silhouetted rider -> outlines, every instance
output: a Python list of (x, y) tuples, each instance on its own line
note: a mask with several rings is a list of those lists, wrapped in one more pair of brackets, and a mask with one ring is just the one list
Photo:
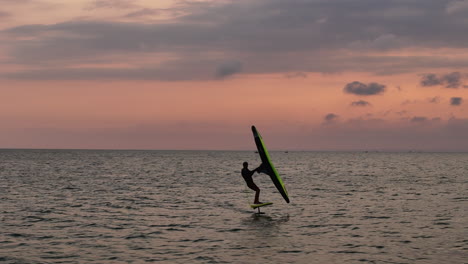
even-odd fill
[(248, 187), (256, 192), (255, 197), (254, 204), (261, 204), (261, 202), (259, 200), (260, 189), (259, 188), (254, 182), (252, 178), (253, 174), (256, 172), (258, 173), (263, 172), (262, 167), (263, 169), (262, 165), (261, 165), (255, 169), (256, 170), (250, 171), (248, 168), (248, 162), (244, 162), (243, 164), (243, 168), (241, 172), (242, 176), (246, 182), (246, 183)]

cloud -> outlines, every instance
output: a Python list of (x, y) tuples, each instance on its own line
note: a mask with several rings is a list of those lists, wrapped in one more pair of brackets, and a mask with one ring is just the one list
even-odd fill
[(353, 106), (368, 106), (372, 105), (368, 102), (363, 100), (358, 100), (360, 101), (355, 101), (350, 104)]
[(33, 1), (31, 0), (0, 0), (0, 4), (21, 4), (30, 3)]
[(417, 116), (413, 117), (410, 121), (410, 122), (415, 123), (422, 123), (427, 121), (428, 120), (427, 117)]
[(468, 11), (468, 0), (455, 0), (457, 1), (452, 1), (447, 4), (446, 11), (449, 14), (453, 14), (461, 12), (465, 12)]
[(450, 105), (454, 106), (458, 106), (462, 104), (463, 100), (461, 97), (452, 97), (450, 100)]
[(411, 123), (420, 124), (432, 124), (432, 125), (442, 121), (443, 120), (439, 117), (430, 118), (422, 116), (415, 116), (409, 120)]
[(408, 100), (404, 100), (401, 104), (403, 106), (414, 104), (420, 103), (419, 102), (419, 100), (412, 100), (406, 99)]
[(138, 9), (130, 12), (125, 15), (124, 14), (124, 18), (143, 18), (147, 17), (151, 18), (161, 16), (159, 17), (163, 17), (168, 21), (174, 23), (180, 23), (176, 20), (180, 17), (187, 14), (191, 12), (189, 10), (182, 5), (182, 6), (177, 7), (177, 6), (169, 8), (154, 8), (142, 7), (138, 7)]
[[(401, 49), (465, 48), (468, 41), (467, 24), (458, 17), (446, 15), (446, 2), (421, 0), (403, 1), (379, 1), (365, 0), (352, 2), (345, 0), (315, 1), (295, 0), (288, 1), (274, 0), (239, 0), (235, 1), (179, 1), (172, 7), (163, 10), (164, 14), (179, 14), (155, 23), (121, 23), (116, 20), (123, 18), (77, 21), (67, 21), (55, 24), (27, 25), (11, 28), (0, 33), (9, 39), (8, 45), (10, 62), (24, 66), (24, 75), (35, 66), (51, 63), (59, 70), (73, 63), (86, 64), (86, 60), (113, 55), (127, 55), (116, 63), (127, 64), (126, 58), (144, 54), (156, 64), (161, 62), (161, 54), (171, 59), (182, 60), (188, 56), (190, 60), (218, 60), (222, 57), (233, 58), (242, 61), (244, 74), (268, 74), (275, 73), (283, 75), (289, 72), (302, 72), (333, 73), (349, 71), (367, 72), (382, 74), (406, 73), (423, 69), (430, 71), (444, 67), (468, 67), (467, 58), (441, 55), (430, 56), (414, 55), (395, 55), (399, 52), (382, 54), (382, 51), (397, 51)], [(124, 1), (96, 0), (87, 5), (90, 10), (108, 8), (128, 9), (127, 17), (141, 17), (157, 15), (159, 10), (141, 6), (130, 0)], [(192, 74), (183, 67), (178, 70), (181, 79)], [(144, 68), (144, 64), (133, 61), (135, 68)], [(363, 48), (356, 50), (352, 43), (362, 44)], [(200, 65), (209, 69), (213, 72), (213, 65)]]
[(458, 72), (454, 72), (447, 74), (444, 76), (443, 77), (444, 83), (445, 81), (446, 88), (456, 88), (460, 87), (461, 83), (461, 74)]
[(32, 80), (101, 80), (105, 81), (112, 80), (150, 80), (173, 81), (206, 80), (213, 80), (213, 72), (212, 68), (216, 66), (218, 62), (209, 60), (203, 61), (192, 60), (180, 61), (176, 60), (166, 62), (158, 66), (135, 67), (123, 68), (72, 68), (48, 68), (5, 74), (0, 74), (0, 77), (9, 79)]
[(0, 19), (5, 18), (11, 16), (11, 14), (7, 12), (1, 11), (0, 9)]
[(107, 9), (113, 8), (118, 9), (126, 9), (138, 7), (134, 2), (136, 2), (132, 0), (95, 0), (91, 2), (90, 2), (86, 8), (85, 7), (86, 10)]
[(242, 63), (238, 61), (230, 61), (222, 64), (218, 67), (215, 74), (216, 78), (225, 78), (229, 76), (233, 75), (240, 72), (242, 69)]
[(427, 100), (431, 103), (437, 104), (438, 103), (441, 101), (441, 98), (438, 96), (430, 98)]
[(284, 76), (289, 79), (300, 78), (306, 78), (308, 77), (307, 73), (301, 72), (296, 72), (292, 73), (288, 73)]
[(464, 86), (462, 82), (462, 74), (459, 72), (454, 72), (450, 73), (438, 76), (436, 74), (430, 73), (423, 75), (421, 80), (420, 82), (421, 86), (437, 86), (442, 85), (446, 88), (458, 88), (461, 86), (465, 87)]
[(327, 114), (324, 118), (324, 120), (326, 123), (330, 123), (336, 121), (339, 117), (339, 116), (333, 113), (331, 113)]
[(139, 17), (152, 16), (156, 16), (161, 14), (161, 9), (148, 8), (144, 8), (133, 12), (128, 13), (125, 17), (132, 18)]
[(346, 84), (343, 90), (344, 90), (345, 93), (349, 93), (351, 94), (367, 96), (380, 94), (385, 92), (386, 86), (381, 84), (376, 83), (372, 83), (366, 84), (356, 81), (354, 81), (354, 82)]
[(422, 78), (420, 82), (421, 86), (433, 86), (440, 85), (442, 84), (442, 80), (438, 78), (436, 74), (428, 73), (430, 74), (425, 74)]
[(393, 34), (384, 34), (379, 36), (374, 39), (364, 41), (360, 40), (350, 43), (349, 47), (352, 49), (365, 50), (371, 49), (374, 50), (387, 50), (396, 49), (400, 47), (404, 46), (404, 41)]

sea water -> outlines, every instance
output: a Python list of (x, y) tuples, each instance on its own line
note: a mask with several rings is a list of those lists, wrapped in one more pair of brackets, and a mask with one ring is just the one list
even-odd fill
[(251, 151), (238, 152), (210, 151), (106, 151), (84, 150), (0, 150), (0, 263), (8, 263), (309, 263), (468, 263), (468, 153), (462, 153), (271, 152), (271, 157), (283, 179), (292, 201), (288, 205), (276, 190), (269, 177), (263, 174), (255, 174), (254, 179), (261, 190), (260, 201), (275, 203), (261, 210), (266, 214), (258, 215), (248, 205), (254, 200), (254, 192), (246, 188), (240, 173), (242, 162), (249, 161), (251, 170), (260, 164), (259, 155)]

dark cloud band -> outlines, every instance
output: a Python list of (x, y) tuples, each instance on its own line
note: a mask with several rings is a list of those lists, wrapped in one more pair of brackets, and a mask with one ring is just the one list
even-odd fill
[[(467, 59), (444, 56), (401, 56), (378, 53), (384, 51), (412, 48), (466, 48), (468, 37), (466, 30), (468, 23), (456, 5), (448, 8), (449, 1), (413, 0), (409, 1), (341, 0), (318, 1), (314, 0), (288, 0), (179, 1), (172, 7), (162, 10), (147, 8), (130, 0), (90, 0), (87, 9), (117, 9), (127, 14), (124, 20), (134, 22), (124, 23), (113, 20), (78, 20), (46, 25), (24, 25), (0, 31), (8, 37), (8, 46), (12, 63), (28, 66), (51, 62), (58, 69), (66, 68), (71, 63), (87, 64), (86, 60), (108, 56), (133, 55), (145, 54), (148, 59), (162, 55), (179, 60), (195, 60), (218, 59), (218, 55), (237, 58), (243, 63), (242, 71), (250, 74), (302, 72), (334, 73), (348, 71), (370, 72), (380, 74), (391, 74), (446, 67), (468, 67)], [(227, 67), (199, 64), (213, 75), (213, 68), (220, 67), (215, 73), (218, 78), (240, 69)], [(165, 14), (179, 14), (160, 22), (137, 20), (147, 17), (157, 16), (161, 12)], [(451, 88), (459, 86), (457, 74), (444, 77), (444, 84)], [(174, 71), (179, 72), (181, 81), (191, 74), (183, 67)], [(99, 75), (91, 74), (89, 79), (100, 79)], [(430, 78), (425, 84), (430, 85), (436, 80)], [(0, 0), (11, 3), (21, 0)], [(135, 68), (145, 68), (142, 62)], [(26, 76), (29, 72), (25, 72), (16, 76)], [(128, 63), (122, 59), (119, 63)]]

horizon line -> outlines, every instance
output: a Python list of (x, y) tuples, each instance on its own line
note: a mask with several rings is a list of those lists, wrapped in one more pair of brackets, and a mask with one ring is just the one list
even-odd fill
[[(236, 152), (241, 152), (258, 151), (255, 149), (189, 149), (149, 149), (127, 148), (121, 148), (123, 149), (115, 148), (4, 148), (0, 147), (0, 151), (9, 150), (52, 150), (75, 151), (203, 151)], [(270, 149), (269, 152), (353, 152), (376, 153), (442, 153), (468, 153), (468, 150), (428, 150), (406, 149), (397, 150), (387, 149), (357, 149), (353, 150), (335, 149), (318, 150), (306, 149)]]

